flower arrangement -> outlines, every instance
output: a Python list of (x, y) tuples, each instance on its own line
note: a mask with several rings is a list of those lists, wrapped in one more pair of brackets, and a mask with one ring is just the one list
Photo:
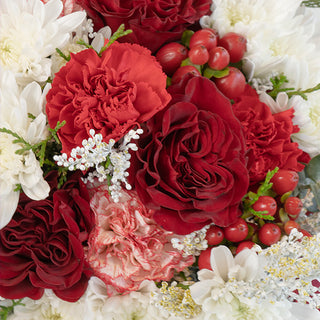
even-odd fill
[(177, 1), (42, 0), (2, 0), (0, 7), (0, 319), (9, 319), (149, 319), (228, 319), (295, 320), (320, 318), (320, 248), (320, 95), (320, 62), (319, 57), (320, 1), (207, 0)]

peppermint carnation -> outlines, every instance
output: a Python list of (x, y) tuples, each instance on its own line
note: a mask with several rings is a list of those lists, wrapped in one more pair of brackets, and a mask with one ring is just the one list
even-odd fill
[(107, 290), (109, 295), (117, 293), (126, 293), (138, 289), (143, 280), (170, 280), (173, 276), (174, 270), (181, 271), (194, 262), (193, 255), (183, 259), (182, 254), (174, 249), (171, 244), (172, 233), (165, 231), (152, 220), (153, 211), (146, 209), (139, 199), (134, 191), (129, 192), (123, 191), (119, 203), (114, 203), (108, 192), (108, 188), (105, 184), (95, 190), (91, 190), (94, 194), (91, 202), (91, 206), (96, 215), (96, 225), (89, 238), (89, 245), (87, 253), (87, 258), (96, 276), (103, 280), (107, 286)]

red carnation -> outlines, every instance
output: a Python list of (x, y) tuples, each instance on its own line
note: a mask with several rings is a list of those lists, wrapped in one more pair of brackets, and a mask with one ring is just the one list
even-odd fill
[(71, 60), (55, 75), (51, 89), (47, 95), (47, 103), (46, 108), (49, 124), (52, 128), (56, 126), (57, 122), (65, 120), (66, 124), (59, 130), (58, 134), (62, 144), (62, 152), (69, 154), (74, 147), (82, 146), (82, 141), (90, 137), (89, 132), (91, 128), (103, 135), (103, 141), (108, 142), (111, 138), (117, 141), (121, 138), (131, 129), (137, 125), (149, 119), (156, 113), (165, 107), (171, 98), (166, 89), (166, 76), (163, 72), (160, 65), (147, 49), (138, 45), (113, 43), (100, 57), (93, 49), (87, 49), (71, 56)]
[(233, 114), (230, 102), (226, 97), (222, 95), (213, 82), (203, 77), (195, 77), (169, 88), (173, 98), (168, 108), (157, 114), (147, 122), (144, 136), (139, 142), (139, 150), (135, 153), (132, 165), (132, 177), (137, 191), (144, 204), (156, 210), (153, 218), (163, 227), (178, 234), (187, 234), (212, 222), (220, 226), (227, 226), (236, 220), (239, 215), (239, 203), (246, 192), (249, 184), (245, 158), (245, 141), (240, 123)]
[(196, 22), (203, 16), (210, 13), (211, 0), (177, 0), (173, 1), (163, 0), (131, 0), (127, 1), (101, 0), (76, 0), (86, 11), (93, 20), (96, 29), (99, 29), (106, 25), (110, 26), (114, 33), (121, 24), (125, 24), (126, 28), (134, 30), (130, 35), (119, 39), (121, 41), (125, 41), (137, 43), (148, 48), (153, 52), (160, 48), (164, 43), (180, 39), (183, 32), (187, 27)]
[(287, 169), (295, 171), (299, 171), (303, 170), (304, 166), (298, 162), (298, 158), (304, 153), (298, 147), (297, 143), (291, 142), (291, 134), (298, 132), (299, 128), (292, 123), (293, 113), (293, 108), (276, 114), (272, 114), (269, 107), (260, 101), (258, 95), (254, 89), (247, 85), (245, 92), (241, 97), (237, 98), (233, 108), (235, 114), (240, 121), (244, 129), (246, 139), (246, 143), (248, 151), (248, 168), (250, 176), (250, 183), (253, 184), (264, 180), (268, 171), (278, 167), (282, 169)]
[(32, 201), (22, 193), (17, 210), (10, 223), (4, 228), (0, 230), (0, 296), (10, 299), (19, 299), (25, 297), (40, 299), (45, 288), (52, 289), (59, 298), (72, 302), (78, 300), (86, 290), (88, 280), (92, 273), (84, 259), (84, 251), (83, 247), (86, 243), (89, 233), (94, 225), (94, 215), (90, 208), (89, 197), (86, 187), (78, 176), (74, 174), (60, 190), (55, 189), (57, 185), (56, 176), (53, 172), (47, 179), (51, 183), (52, 191), (49, 198), (39, 201)]

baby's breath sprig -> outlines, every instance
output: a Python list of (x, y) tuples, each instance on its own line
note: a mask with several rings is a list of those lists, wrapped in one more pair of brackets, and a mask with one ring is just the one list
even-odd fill
[(208, 248), (208, 244), (206, 238), (205, 240), (207, 230), (209, 229), (210, 225), (208, 225), (197, 231), (195, 231), (185, 236), (181, 239), (182, 238), (172, 238), (171, 241), (173, 247), (180, 251), (182, 251), (183, 256), (186, 257), (190, 255), (199, 256), (202, 250), (204, 250)]
[(116, 202), (118, 202), (121, 195), (122, 184), (124, 184), (127, 190), (131, 190), (131, 185), (126, 181), (129, 174), (126, 170), (130, 167), (130, 160), (131, 156), (129, 150), (137, 151), (137, 144), (130, 142), (133, 139), (139, 139), (139, 135), (143, 133), (143, 129), (130, 130), (119, 143), (112, 139), (110, 139), (108, 143), (102, 141), (103, 138), (101, 134), (95, 134), (95, 130), (91, 129), (89, 133), (91, 137), (82, 141), (82, 147), (77, 147), (71, 150), (70, 157), (65, 152), (61, 155), (56, 155), (52, 158), (57, 162), (58, 167), (59, 166), (65, 167), (70, 171), (78, 170), (85, 171), (92, 168), (96, 169), (92, 172), (89, 172), (86, 178), (83, 179), (85, 183), (94, 181), (94, 178), (98, 178), (99, 182), (108, 181), (109, 189), (112, 199)]

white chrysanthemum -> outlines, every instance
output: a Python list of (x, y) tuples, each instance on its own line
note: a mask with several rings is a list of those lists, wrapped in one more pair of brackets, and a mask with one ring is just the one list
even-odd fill
[(258, 77), (262, 79), (267, 79), (275, 73), (283, 73), (288, 77), (289, 81), (288, 86), (305, 89), (316, 85), (320, 80), (319, 72), (320, 70), (320, 63), (316, 53), (319, 52), (319, 43), (312, 38), (315, 33), (315, 25), (316, 17), (309, 12), (302, 14), (296, 14), (301, 2), (300, 0), (272, 0), (268, 1), (260, 0), (213, 0), (212, 11), (211, 16), (206, 16), (201, 19), (201, 25), (204, 27), (209, 27), (217, 29), (222, 36), (228, 32), (235, 32), (244, 35), (247, 40), (247, 50), (244, 61), (244, 70), (248, 75), (253, 73), (254, 77)]
[(134, 319), (139, 320), (168, 319), (161, 316), (157, 308), (150, 304), (151, 292), (157, 290), (157, 289), (153, 281), (144, 281), (141, 285), (138, 291), (134, 291), (126, 295), (119, 295), (111, 297), (108, 297), (104, 282), (98, 278), (92, 277), (89, 282), (89, 283), (85, 298), (85, 303), (87, 307), (86, 313), (82, 319), (103, 320), (129, 320)]
[[(212, 248), (210, 260), (212, 270), (203, 269), (198, 272), (199, 281), (192, 285), (190, 289), (192, 297), (197, 304), (201, 305), (205, 320), (236, 320), (240, 319), (253, 320), (281, 320), (285, 319), (296, 320), (303, 320), (302, 314), (309, 319), (315, 320), (319, 318), (319, 312), (308, 307), (303, 304), (297, 305), (285, 299), (277, 302), (273, 298), (269, 299), (269, 294), (274, 291), (281, 290), (281, 283), (277, 288), (271, 281), (268, 287), (268, 274), (264, 272), (264, 259), (260, 257), (252, 250), (246, 249), (242, 251), (234, 258), (230, 250), (224, 246)], [(254, 287), (263, 286), (263, 291), (257, 291), (254, 295)]]
[(1, 0), (0, 5), (0, 65), (13, 71), (19, 84), (24, 85), (33, 81), (45, 82), (51, 74), (51, 61), (48, 57), (55, 52), (55, 48), (60, 48), (65, 45), (69, 38), (72, 31), (79, 26), (85, 17), (85, 12), (76, 12), (66, 16), (58, 18), (63, 8), (63, 6), (60, 0), (52, 0), (45, 4), (38, 0)]
[[(0, 132), (0, 228), (3, 228), (11, 219), (16, 209), (19, 198), (19, 191), (15, 191), (17, 185), (21, 185), (23, 192), (32, 199), (37, 200), (43, 199), (47, 197), (50, 189), (48, 184), (43, 178), (43, 174), (38, 161), (33, 152), (29, 150), (20, 155), (15, 152), (25, 145), (18, 143), (13, 143), (14, 137), (10, 134)], [(24, 139), (28, 143), (33, 145), (47, 138), (46, 118), (42, 111), (45, 96), (48, 88), (43, 93), (39, 85), (34, 82), (29, 84), (20, 92), (13, 73), (7, 70), (0, 70), (0, 128), (5, 128), (14, 132)]]
[(275, 101), (267, 94), (263, 92), (260, 96), (260, 100), (268, 105), (273, 113), (277, 113), (288, 109), (292, 107), (294, 108), (294, 112), (293, 125), (299, 125), (300, 131), (291, 135), (292, 141), (299, 143), (299, 148), (307, 153), (312, 157), (320, 154), (320, 91), (316, 91), (307, 95), (308, 100), (304, 100), (301, 96), (294, 96), (289, 99), (286, 93), (282, 92), (278, 94), (278, 95)]
[(74, 320), (78, 320), (87, 319), (83, 317), (85, 307), (86, 307), (84, 302), (81, 298), (77, 303), (72, 303), (64, 301), (55, 296), (51, 290), (45, 290), (44, 295), (38, 300), (33, 300), (29, 298), (25, 298), (20, 302), (24, 305), (19, 305), (14, 308), (14, 313), (8, 317), (8, 320)]
[[(92, 38), (91, 45), (97, 53), (103, 47), (105, 40), (111, 38), (111, 30), (109, 26), (104, 27), (97, 32), (93, 32), (93, 24), (91, 19), (85, 19), (81, 25), (76, 29), (73, 36), (61, 50), (63, 54), (67, 57), (72, 53), (77, 53), (86, 49), (87, 47), (78, 43), (80, 39), (89, 44), (89, 38)], [(52, 64), (52, 77), (67, 63), (66, 59), (62, 57), (56, 52), (51, 56)]]

